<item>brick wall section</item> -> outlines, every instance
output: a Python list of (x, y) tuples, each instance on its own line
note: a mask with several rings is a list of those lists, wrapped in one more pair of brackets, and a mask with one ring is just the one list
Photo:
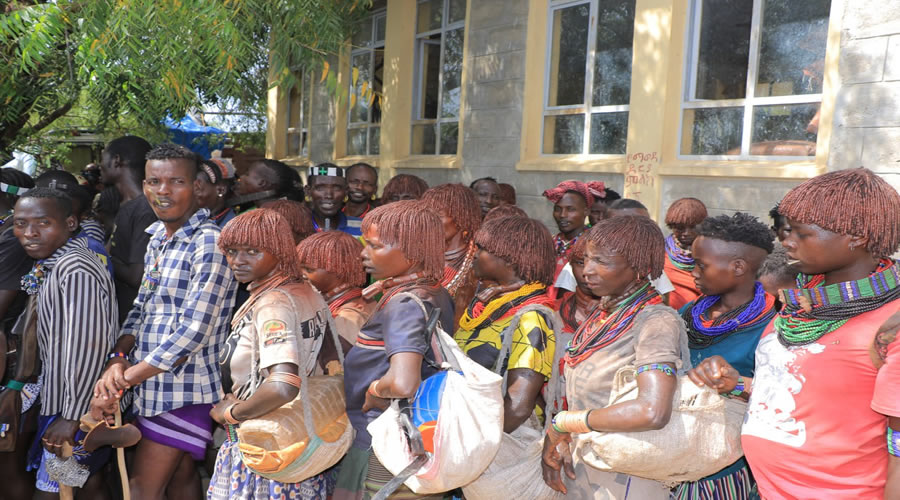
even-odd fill
[(840, 63), (839, 69), (841, 84), (835, 107), (834, 128), (828, 168), (832, 170), (861, 166), (865, 166), (878, 172), (896, 187), (900, 188), (900, 4), (894, 0), (869, 0), (865, 2), (835, 1), (833, 8), (843, 8)]

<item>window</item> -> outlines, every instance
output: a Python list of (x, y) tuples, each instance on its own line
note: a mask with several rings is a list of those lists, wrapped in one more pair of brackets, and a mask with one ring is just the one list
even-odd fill
[(815, 155), (819, 107), (822, 97), (823, 73), (829, 13), (831, 0), (695, 0), (689, 29), (687, 75), (682, 113), (680, 154), (714, 159), (751, 159), (774, 156), (807, 157)]
[(460, 106), (466, 0), (419, 0), (417, 4), (416, 21), (416, 58), (411, 153), (419, 155), (438, 154), (456, 155), (458, 143), (458, 127)]
[(286, 132), (287, 138), (287, 157), (309, 157), (309, 133), (311, 114), (312, 81), (309, 72), (304, 72), (300, 78), (300, 85), (292, 87), (288, 97), (287, 110), (288, 123)]
[(591, 154), (620, 155), (625, 153), (630, 93), (635, 6), (635, 0), (593, 0), (576, 2), (553, 2), (550, 7), (549, 24), (548, 69), (546, 73), (542, 153), (547, 154)]
[(381, 98), (383, 83), (384, 54), (386, 23), (386, 13), (382, 11), (372, 15), (363, 25), (352, 39), (350, 91), (348, 117), (347, 143), (346, 148), (347, 155), (379, 155), (381, 111)]

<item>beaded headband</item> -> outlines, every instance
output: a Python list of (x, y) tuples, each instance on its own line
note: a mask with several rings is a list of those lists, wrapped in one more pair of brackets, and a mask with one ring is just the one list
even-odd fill
[(0, 182), (0, 192), (6, 193), (14, 195), (19, 196), (23, 195), (29, 191), (29, 188), (26, 188), (14, 185), (4, 183)]
[(341, 177), (341, 178), (345, 177), (344, 169), (340, 167), (311, 166), (308, 170), (308, 177), (318, 176)]

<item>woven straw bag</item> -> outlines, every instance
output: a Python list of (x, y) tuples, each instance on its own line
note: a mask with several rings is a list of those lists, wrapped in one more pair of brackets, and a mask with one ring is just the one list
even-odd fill
[[(542, 429), (536, 415), (532, 414), (531, 418), (511, 433), (504, 433), (498, 453), (484, 472), (473, 482), (462, 487), (467, 500), (492, 500), (508, 497), (510, 485), (516, 484), (515, 497), (519, 500), (559, 500), (565, 496), (551, 488), (543, 481), (541, 464), (543, 447), (543, 439), (546, 433), (546, 427)], [(559, 361), (572, 334), (563, 334), (563, 327), (558, 314), (546, 306), (538, 305), (525, 306), (518, 311), (501, 335), (503, 342), (494, 371), (498, 372), (502, 370), (502, 364), (511, 350), (512, 338), (523, 315), (533, 311), (541, 312), (550, 319), (556, 340), (556, 348), (551, 375), (546, 396), (547, 408), (552, 408), (554, 404), (561, 405), (564, 388), (559, 372)], [(508, 369), (504, 374), (503, 393), (506, 393)]]
[[(743, 454), (740, 441), (742, 424), (747, 404), (737, 399), (725, 399), (712, 389), (696, 385), (684, 374), (678, 376), (678, 384), (674, 396), (672, 413), (669, 422), (663, 429), (650, 431), (609, 433), (595, 432), (573, 435), (576, 455), (589, 465), (600, 470), (617, 472), (654, 480), (670, 485), (688, 481), (695, 481), (717, 472), (738, 460)], [(609, 405), (636, 399), (638, 392), (635, 366), (624, 366), (617, 371)]]
[[(258, 475), (284, 483), (297, 483), (319, 474), (334, 465), (346, 454), (352, 443), (354, 435), (346, 411), (343, 376), (308, 376), (305, 370), (300, 369), (301, 386), (297, 397), (292, 401), (261, 417), (242, 422), (236, 431), (243, 463)], [(343, 366), (343, 354), (331, 316), (327, 315), (329, 325), (340, 361)], [(292, 296), (278, 290), (289, 298), (295, 310), (299, 310)], [(321, 346), (320, 342), (311, 355), (317, 358)], [(258, 343), (254, 341), (254, 349), (258, 348)]]

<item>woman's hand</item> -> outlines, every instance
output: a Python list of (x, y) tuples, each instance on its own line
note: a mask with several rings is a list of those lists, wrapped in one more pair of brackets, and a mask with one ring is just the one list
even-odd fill
[(107, 399), (95, 396), (91, 401), (89, 408), (89, 415), (95, 420), (99, 422), (105, 420), (107, 424), (111, 426), (115, 425), (115, 413), (119, 406), (119, 401), (117, 398)]
[(720, 356), (714, 356), (705, 359), (698, 365), (689, 371), (688, 375), (692, 382), (701, 387), (706, 386), (712, 388), (720, 393), (727, 393), (733, 390), (737, 385), (740, 376), (739, 372)]
[(362, 411), (366, 412), (372, 409), (379, 409), (383, 410), (387, 409), (390, 403), (389, 399), (376, 396), (372, 386), (377, 386), (377, 380), (371, 383), (365, 395), (365, 401), (362, 407)]
[(575, 479), (575, 474), (571, 456), (570, 446), (572, 442), (571, 435), (567, 433), (559, 433), (551, 426), (548, 431), (543, 444), (542, 461), (541, 465), (544, 482), (552, 489), (566, 495), (567, 491), (561, 473), (563, 470), (570, 479)]
[(227, 423), (224, 416), (227, 409), (240, 401), (232, 394), (230, 393), (225, 395), (223, 399), (212, 408), (209, 413), (211, 418), (224, 427)]

